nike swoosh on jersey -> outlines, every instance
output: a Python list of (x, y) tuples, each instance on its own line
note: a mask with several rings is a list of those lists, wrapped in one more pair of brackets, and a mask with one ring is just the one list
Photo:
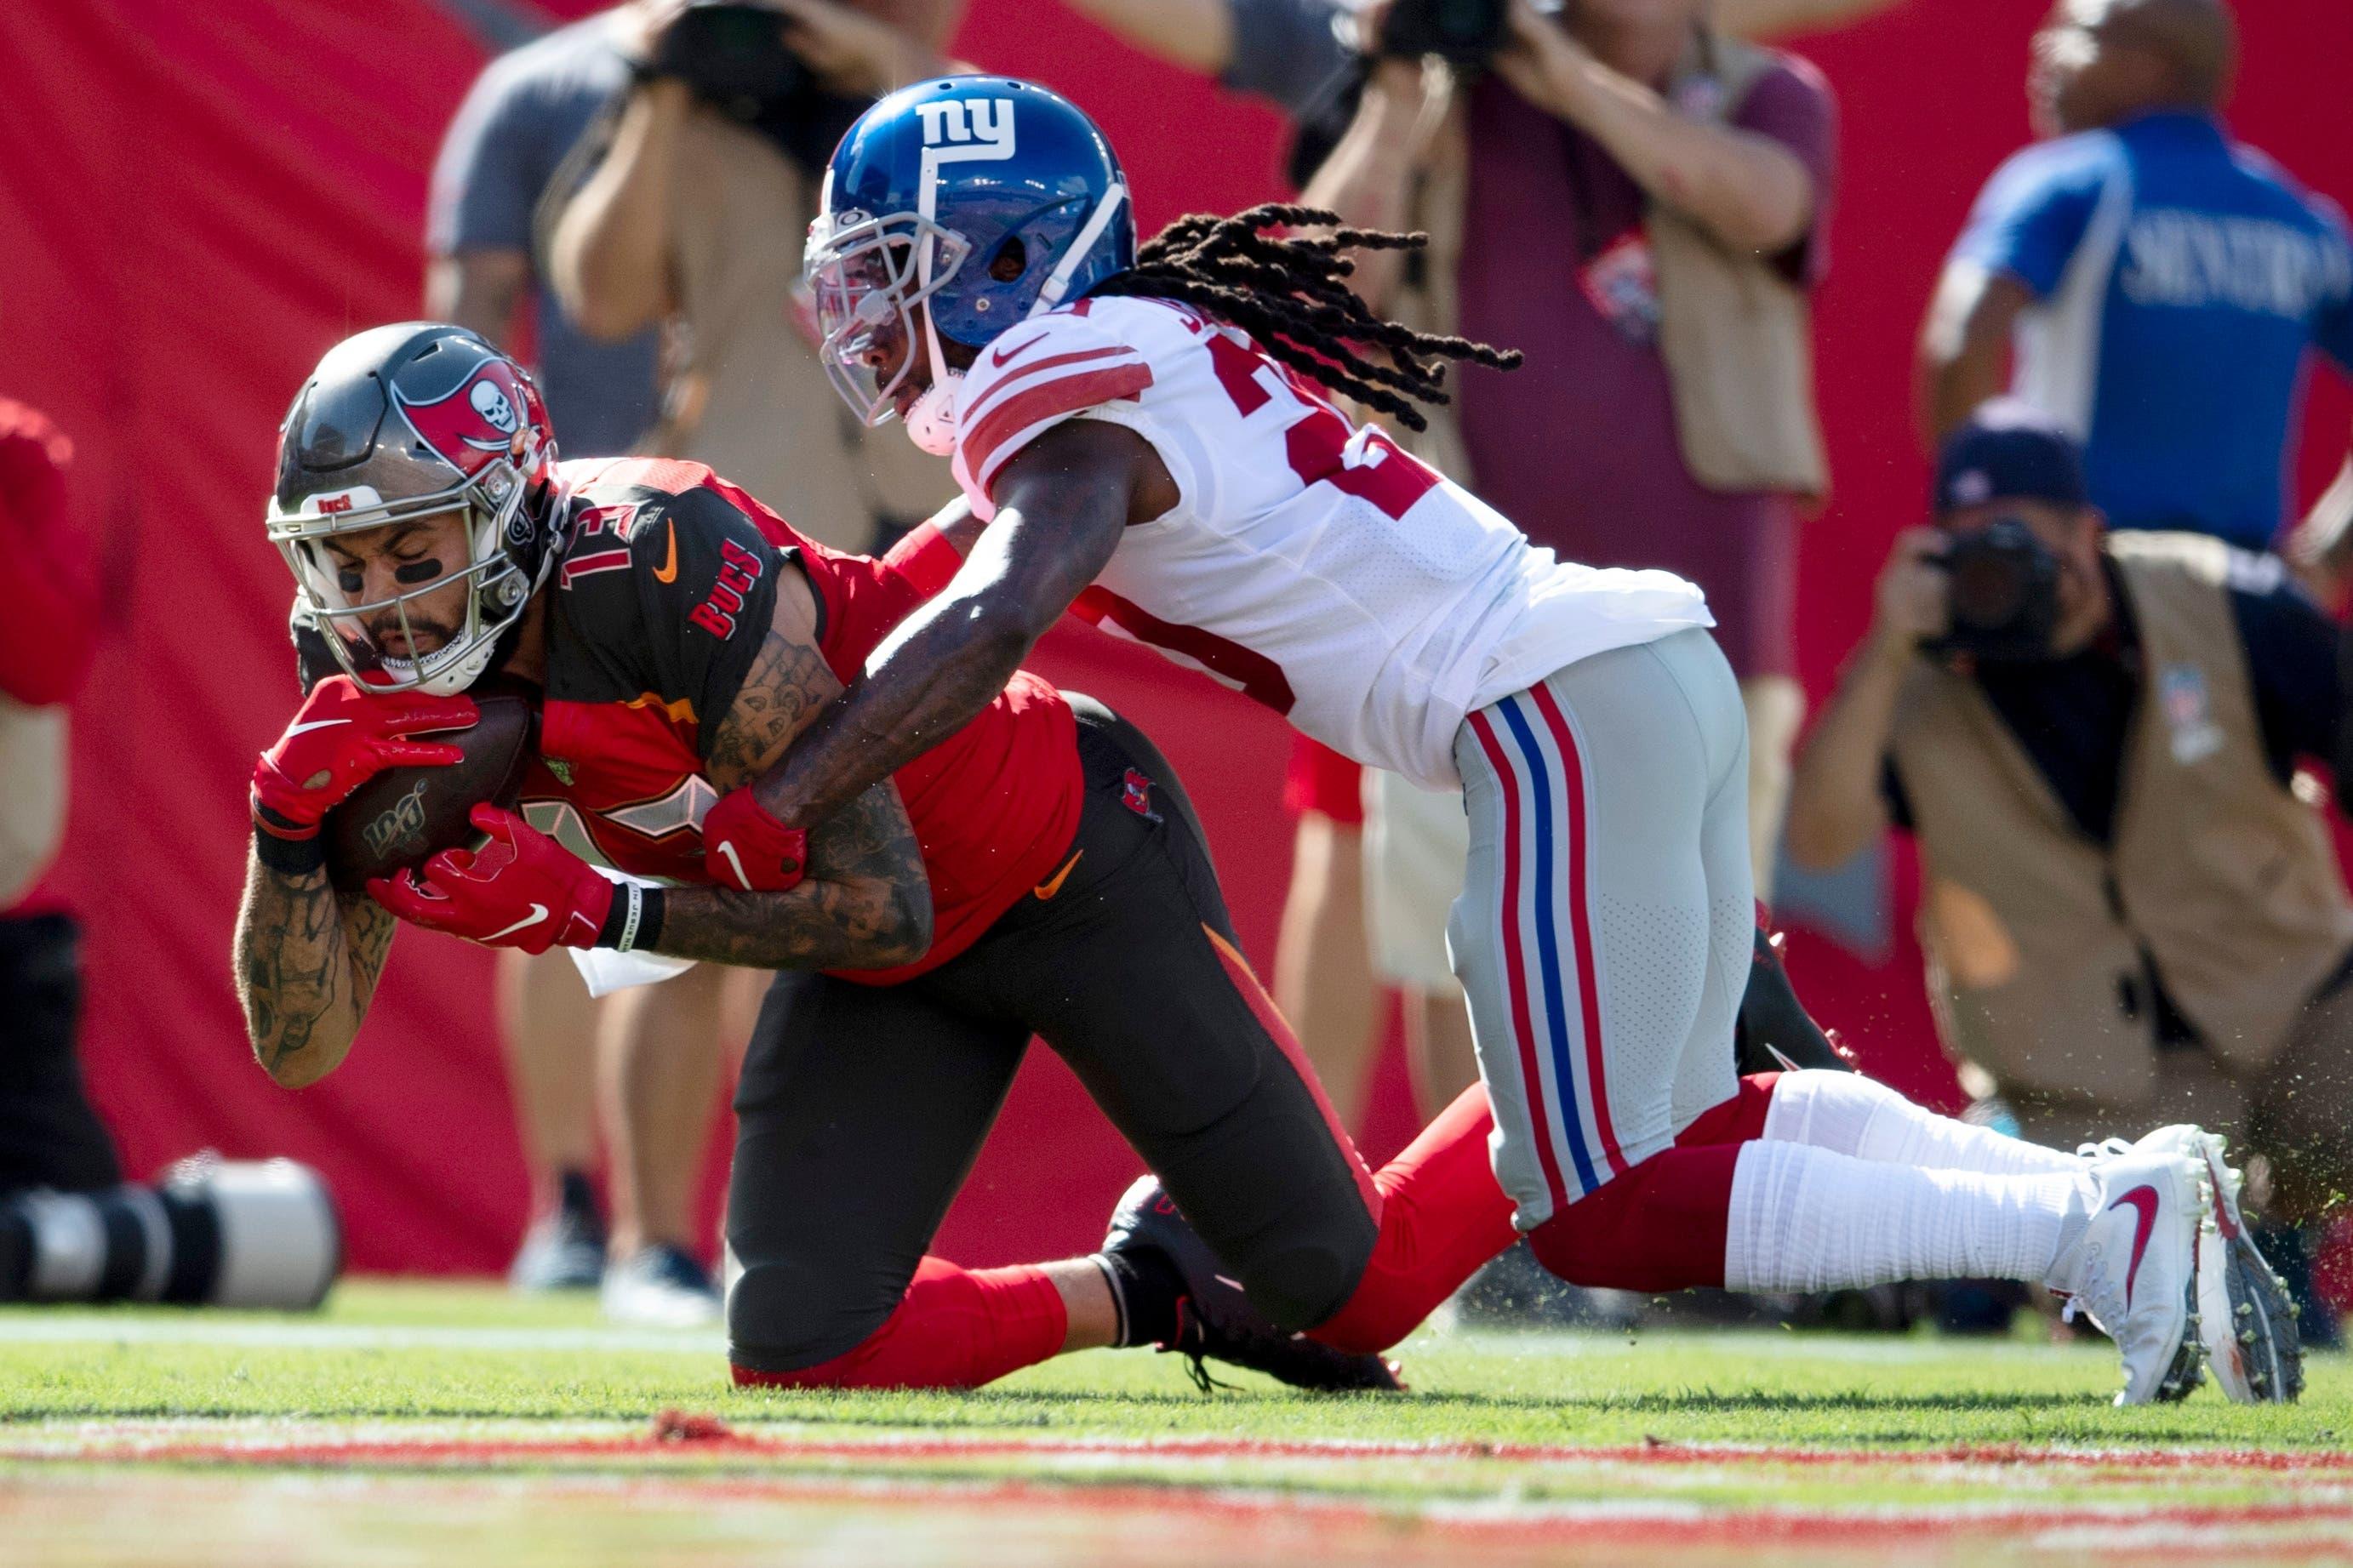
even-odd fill
[(991, 368), (1000, 368), (1029, 347), (1041, 341), (1046, 334), (1040, 332), (1015, 348), (1008, 349), (1001, 346), (991, 351)]
[(2145, 1184), (2124, 1194), (2111, 1204), (2110, 1210), (2130, 1204), (2137, 1211), (2137, 1226), (2134, 1245), (2127, 1271), (2126, 1307), (2130, 1308), (2137, 1272), (2153, 1229), (2159, 1203), (2158, 1194), (2153, 1186)]
[(1072, 856), (1055, 874), (1050, 879), (1033, 888), (1033, 895), (1041, 901), (1050, 900), (1058, 894), (1068, 877), (1085, 852), (1082, 849)]
[(534, 902), (531, 907), (532, 912), (527, 917), (498, 931), (493, 932), (479, 940), (485, 942), (491, 942), (524, 930), (547, 920), (550, 914), (546, 906)]
[(659, 582), (667, 584), (675, 581), (677, 574), (677, 552), (674, 520), (668, 521), (668, 539), (666, 558), (662, 566), (655, 569), (653, 574)]
[(285, 736), (290, 737), (302, 733), (353, 722), (349, 720), (341, 718), (308, 722), (291, 726), (284, 731)]

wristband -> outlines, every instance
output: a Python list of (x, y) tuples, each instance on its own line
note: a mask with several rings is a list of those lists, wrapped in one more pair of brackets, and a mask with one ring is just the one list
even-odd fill
[(289, 878), (306, 876), (324, 869), (326, 863), (325, 848), (322, 839), (316, 836), (295, 838), (281, 837), (258, 821), (254, 828), (253, 838), (256, 858), (266, 869)]
[(620, 884), (593, 946), (625, 952), (650, 949), (659, 937), (666, 900), (663, 889)]

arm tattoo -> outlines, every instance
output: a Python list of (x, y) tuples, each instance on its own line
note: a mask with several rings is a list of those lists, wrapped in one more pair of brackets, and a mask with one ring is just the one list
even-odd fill
[(771, 626), (733, 704), (715, 727), (704, 773), (723, 791), (751, 781), (772, 765), (818, 710), (842, 689), (818, 648)]
[(1055, 427), (1014, 458), (998, 482), (1000, 510), (946, 589), (906, 617), (877, 647), (854, 688), (827, 706), (755, 784), (760, 803), (782, 821), (806, 826), (817, 825), (974, 718), (1002, 690), (1035, 642), (1108, 562), (1129, 520), (1147, 446), (1124, 427), (1082, 420)]
[(340, 1065), (368, 1007), (386, 957), (396, 921), (367, 897), (335, 893), (322, 870), (289, 878), (249, 859), (246, 889), (234, 940), (235, 981), (257, 1059), (278, 1080), (293, 1088), (313, 1081)]
[(657, 951), (667, 955), (760, 968), (886, 968), (911, 962), (928, 949), (931, 938), (931, 900), (921, 851), (893, 784), (885, 781), (811, 833), (809, 877), (787, 892), (744, 892), (708, 884), (668, 890)]

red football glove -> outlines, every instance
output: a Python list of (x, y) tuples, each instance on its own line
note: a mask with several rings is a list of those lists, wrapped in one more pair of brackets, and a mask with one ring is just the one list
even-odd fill
[(409, 734), (467, 729), (478, 721), (477, 705), (467, 696), (437, 697), (417, 692), (373, 693), (349, 678), (339, 674), (318, 681), (278, 742), (259, 759), (251, 782), (250, 800), (255, 818), (263, 830), (280, 839), (307, 839), (316, 836), (322, 817), (375, 774), (396, 766), (445, 765), (462, 761), (463, 752), (455, 745), (409, 741)]
[(428, 858), (419, 874), (405, 868), (391, 879), (372, 879), (367, 889), (381, 905), (405, 921), (490, 945), (543, 954), (552, 945), (593, 948), (616, 897), (617, 886), (573, 854), (511, 812), (485, 803), (473, 807), (469, 819), (491, 839), (480, 850), (448, 849)]
[(745, 891), (784, 891), (801, 882), (807, 860), (807, 831), (786, 826), (757, 802), (750, 786), (737, 788), (721, 798), (706, 814), (702, 827), (706, 873), (712, 881)]

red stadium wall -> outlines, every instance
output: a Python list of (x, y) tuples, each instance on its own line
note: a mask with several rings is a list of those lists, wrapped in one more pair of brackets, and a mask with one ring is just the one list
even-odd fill
[[(47, 407), (78, 443), (78, 521), (101, 539), (110, 587), (106, 644), (77, 716), (75, 819), (57, 880), (89, 926), (87, 1061), (95, 1094), (140, 1172), (205, 1145), (242, 1156), (287, 1152), (325, 1168), (347, 1209), (356, 1268), (476, 1271), (500, 1266), (522, 1220), (522, 1176), (491, 1019), (487, 956), (451, 942), (407, 932), (349, 1068), (300, 1096), (277, 1091), (249, 1062), (227, 980), (227, 949), (244, 853), (243, 778), (290, 705), (283, 571), (259, 536), (277, 419), (309, 363), (341, 334), (416, 311), (425, 175), (441, 128), (481, 60), (477, 44), (431, 0), (19, 0), (0, 26), (0, 392)], [(1839, 495), (1808, 534), (1801, 651), (1818, 693), (1861, 628), (1884, 539), (1916, 515), (1924, 469), (1907, 418), (1910, 341), (1938, 258), (1984, 173), (2023, 137), (2022, 50), (2039, 0), (1915, 0), (1899, 13), (1806, 47), (1839, 89), (1846, 130), (1833, 278), (1820, 302), (1821, 381)], [(976, 61), (1058, 85), (1100, 117), (1126, 157), (1147, 226), (1193, 207), (1235, 208), (1271, 193), (1278, 129), (1272, 116), (1146, 62), (1044, 0), (977, 0), (960, 45)], [(1271, 717), (1143, 656), (1073, 633), (1057, 637), (1044, 668), (1141, 717), (1186, 773), (1205, 811), (1248, 949), (1265, 962), (1282, 891), (1286, 831), (1275, 810), (1284, 739)], [(1073, 1080), (1040, 1052), (949, 1226), (947, 1248), (977, 1262), (1089, 1245), (1134, 1162), (1081, 1101)], [(2353, 43), (2341, 0), (2268, 0), (2253, 7), (2237, 127), (2324, 191), (2353, 196), (2353, 154), (2320, 73)], [(1909, 944), (1874, 969), (1801, 936), (1796, 965), (1817, 1002), (1892, 1079), (1932, 1094), (1950, 1090), (1933, 1052)], [(2340, 444), (2352, 404), (2333, 383), (2316, 395), (2301, 477), (2309, 494)], [(1391, 1150), (1408, 1131), (1400, 1074), (1385, 1074), (1369, 1143)]]

